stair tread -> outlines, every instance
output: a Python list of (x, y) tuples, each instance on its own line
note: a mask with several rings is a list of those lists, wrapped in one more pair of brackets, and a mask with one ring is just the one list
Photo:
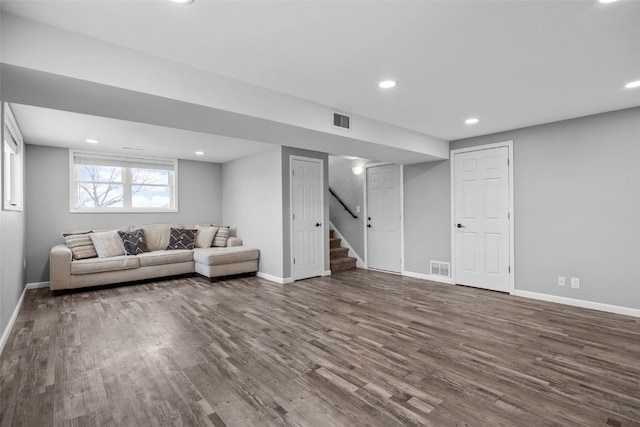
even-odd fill
[(342, 257), (337, 257), (333, 258), (330, 260), (330, 264), (344, 264), (354, 262), (354, 264), (357, 260), (353, 257), (344, 256)]
[(331, 260), (330, 264), (330, 268), (332, 272), (336, 272), (345, 270), (354, 269), (356, 268), (356, 258), (350, 257), (338, 257), (340, 258), (335, 258)]

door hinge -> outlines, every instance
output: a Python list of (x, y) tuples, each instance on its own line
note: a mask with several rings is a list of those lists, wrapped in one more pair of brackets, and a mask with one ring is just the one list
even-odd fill
[(508, 167), (510, 164), (510, 160), (511, 159), (507, 158), (507, 163)]
[(296, 262), (295, 258), (293, 258), (293, 264), (297, 263)]
[(511, 268), (509, 265), (508, 270), (508, 272), (511, 273)]
[(295, 221), (295, 213), (291, 214), (293, 215), (292, 217)]
[(296, 170), (292, 169), (292, 176), (295, 175), (295, 171)]
[(508, 215), (508, 219), (510, 219), (510, 212), (508, 212), (507, 217)]

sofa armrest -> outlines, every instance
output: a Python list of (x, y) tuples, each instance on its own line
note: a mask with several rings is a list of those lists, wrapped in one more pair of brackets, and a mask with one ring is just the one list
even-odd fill
[(243, 243), (241, 239), (237, 237), (229, 237), (227, 241), (227, 247), (243, 246), (242, 245)]
[(72, 253), (70, 249), (65, 245), (55, 245), (50, 252), (50, 289), (53, 290), (70, 288)]

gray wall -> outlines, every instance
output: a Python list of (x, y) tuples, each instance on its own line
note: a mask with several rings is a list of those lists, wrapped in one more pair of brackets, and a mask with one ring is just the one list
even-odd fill
[[(16, 307), (25, 286), (25, 273), (23, 267), (23, 260), (25, 256), (25, 212), (8, 211), (2, 210), (0, 205), (0, 335), (4, 333), (12, 314)], [(0, 110), (1, 141), (4, 141), (4, 105)], [(4, 190), (4, 175), (3, 172), (0, 176), (0, 192)], [(0, 162), (4, 161), (0, 155)], [(25, 197), (29, 191), (25, 190)], [(0, 199), (2, 205), (3, 195)], [(0, 93), (0, 103), (2, 98)], [(0, 152), (4, 152), (4, 148)]]
[(222, 168), (220, 164), (180, 160), (178, 166), (178, 213), (69, 213), (69, 149), (32, 145), (26, 145), (26, 195), (25, 202), (27, 229), (26, 237), (27, 255), (27, 283), (47, 281), (49, 277), (49, 252), (52, 246), (64, 242), (62, 233), (66, 231), (113, 227), (128, 225), (160, 223), (180, 223), (184, 224), (205, 223), (221, 224), (222, 218)]
[[(637, 266), (640, 255), (640, 167), (640, 107), (452, 142), (452, 149), (513, 140), (514, 152), (516, 290), (533, 292), (640, 309), (640, 270)], [(449, 260), (450, 237), (449, 198), (442, 194), (439, 200), (443, 214), (432, 218), (418, 206), (407, 209), (406, 237), (431, 234), (434, 238), (425, 240), (420, 248), (420, 238), (405, 248), (407, 261), (424, 259), (430, 252)], [(448, 171), (450, 161), (445, 161), (430, 168), (425, 164), (405, 168), (405, 183), (417, 168), (421, 168), (420, 180), (423, 184), (415, 185), (414, 191), (404, 196), (406, 205), (417, 203), (415, 192), (423, 185), (448, 191), (450, 183)], [(572, 276), (581, 278), (581, 290), (571, 290), (568, 281)], [(567, 277), (567, 284), (564, 288), (557, 285), (557, 276)], [(448, 230), (437, 239), (433, 230)], [(407, 270), (415, 268), (409, 264)]]
[[(357, 254), (364, 260), (364, 197), (363, 192), (364, 180), (366, 175), (364, 172), (360, 175), (354, 175), (351, 168), (355, 166), (355, 161), (333, 156), (329, 156), (329, 184), (343, 201), (359, 218), (353, 218), (337, 200), (332, 195), (330, 198), (330, 219), (332, 223)], [(361, 209), (361, 213), (355, 213), (358, 205)], [(358, 160), (358, 164), (362, 164), (363, 160)]]
[(328, 159), (328, 154), (319, 152), (289, 147), (282, 147), (281, 155), (282, 197), (282, 229), (283, 265), (283, 277), (287, 278), (291, 277), (291, 233), (290, 186), (290, 156), (301, 156), (323, 160), (324, 196), (325, 207), (323, 225), (323, 231), (325, 235), (324, 262), (324, 271), (330, 270), (329, 247), (329, 199), (330, 195), (328, 191), (329, 180)]
[[(516, 289), (640, 309), (640, 271), (637, 266), (640, 256), (640, 167), (640, 108), (624, 110), (454, 142), (452, 149), (508, 140), (514, 140), (515, 238)], [(563, 288), (556, 284), (559, 275), (581, 277), (581, 290), (572, 290), (568, 284)]]
[(243, 239), (245, 245), (259, 248), (261, 252), (259, 271), (283, 279), (283, 245), (282, 218), (283, 213), (282, 192), (282, 170), (281, 147), (277, 146), (265, 151), (228, 162), (223, 165), (223, 223), (236, 229), (237, 236)]
[(404, 178), (405, 254), (405, 271), (423, 274), (430, 274), (429, 267), (430, 260), (449, 262), (451, 257), (450, 232), (450, 161), (439, 161), (405, 166), (403, 173)]

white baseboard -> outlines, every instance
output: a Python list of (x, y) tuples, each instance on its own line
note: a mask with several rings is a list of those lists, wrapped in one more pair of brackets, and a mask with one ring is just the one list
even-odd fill
[(520, 290), (515, 290), (514, 296), (516, 296), (551, 302), (559, 303), (578, 307), (591, 309), (613, 313), (636, 317), (640, 317), (640, 309), (618, 306), (594, 302), (570, 298)]
[(348, 256), (355, 258), (356, 258), (356, 267), (359, 268), (365, 268), (364, 262), (362, 260), (354, 250), (347, 240), (344, 237), (330, 221), (330, 227), (334, 232), (334, 233), (346, 246), (349, 249)]
[(325, 271), (320, 275), (324, 277), (325, 276), (331, 276), (331, 270), (327, 270)]
[(23, 302), (27, 289), (27, 287), (25, 286), (17, 304), (7, 325), (0, 339), (0, 353), (1, 355), (3, 350), (15, 323), (19, 312), (22, 306)]
[(410, 277), (415, 278), (431, 281), (447, 284), (454, 285), (453, 280), (450, 278), (443, 277), (414, 272), (406, 271), (402, 271), (402, 275)]
[(282, 284), (286, 284), (291, 283), (294, 281), (290, 278), (283, 278), (275, 276), (262, 272), (257, 272), (256, 275), (261, 278), (267, 280), (277, 283)]
[(49, 287), (50, 283), (51, 282), (48, 281), (44, 282), (39, 282), (29, 283), (26, 285), (26, 289), (32, 289), (45, 288)]

